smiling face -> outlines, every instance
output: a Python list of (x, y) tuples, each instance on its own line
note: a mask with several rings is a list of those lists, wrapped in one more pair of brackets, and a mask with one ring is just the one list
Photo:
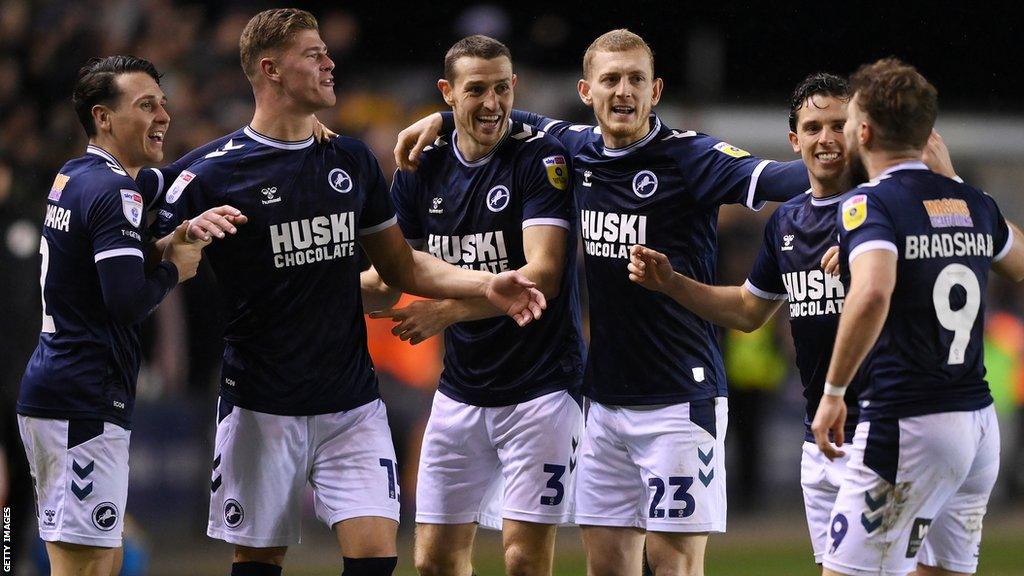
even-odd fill
[(270, 62), (269, 71), (276, 74), (271, 77), (278, 83), (285, 94), (296, 106), (312, 112), (333, 106), (336, 101), (333, 72), (335, 64), (327, 53), (327, 49), (317, 30), (306, 29), (296, 32), (290, 42), (271, 58), (263, 58), (261, 65)]
[(650, 131), (649, 116), (652, 109), (660, 99), (662, 84), (661, 78), (654, 78), (653, 68), (649, 54), (640, 48), (623, 51), (598, 51), (593, 54), (590, 63), (588, 77), (579, 81), (578, 88), (581, 100), (593, 109), (604, 138), (605, 145), (611, 148), (620, 148), (642, 139)]
[(510, 59), (504, 56), (489, 59), (467, 56), (458, 59), (454, 65), (454, 73), (451, 80), (441, 79), (437, 83), (446, 102), (453, 109), (460, 151), (470, 160), (486, 155), (500, 140), (507, 128), (509, 115), (512, 110), (516, 80)]
[(794, 151), (800, 154), (808, 170), (812, 185), (812, 189), (816, 195), (827, 196), (845, 191), (849, 187), (844, 129), (847, 117), (847, 102), (834, 96), (822, 94), (811, 94), (796, 112), (796, 132), (790, 132), (789, 139)]
[(126, 169), (156, 164), (163, 160), (163, 143), (170, 119), (166, 109), (166, 97), (155, 80), (143, 71), (118, 75), (114, 80), (119, 93), (116, 105), (112, 109), (98, 104), (94, 109), (98, 135), (110, 139), (118, 157)]

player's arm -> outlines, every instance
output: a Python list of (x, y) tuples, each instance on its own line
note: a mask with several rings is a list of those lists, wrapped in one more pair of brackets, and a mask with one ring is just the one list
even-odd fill
[(1024, 280), (1024, 236), (1018, 226), (1008, 220), (1006, 222), (1009, 229), (1009, 236), (1008, 241), (1010, 244), (1009, 249), (999, 258), (993, 261), (991, 268), (1000, 275), (1015, 282), (1019, 282)]
[(399, 301), (402, 292), (386, 284), (372, 265), (369, 269), (360, 273), (360, 287), (364, 313), (371, 313), (375, 311), (390, 309)]
[(628, 270), (630, 280), (648, 289), (664, 293), (686, 308), (716, 325), (748, 332), (759, 329), (778, 309), (783, 300), (763, 298), (754, 294), (747, 286), (715, 286), (707, 285), (674, 271), (666, 255), (646, 247), (635, 245), (631, 249)]
[[(415, 345), (439, 333), (452, 324), (495, 317), (502, 314), (483, 298), (414, 301), (401, 309), (384, 310), (370, 314), (374, 318), (389, 318), (395, 322), (392, 333)], [(523, 246), (527, 264), (517, 270), (533, 282), (546, 298), (554, 298), (558, 296), (564, 266), (567, 230), (558, 226), (536, 225), (523, 230)]]
[(462, 269), (446, 263), (428, 254), (412, 250), (403, 237), (398, 225), (392, 225), (381, 230), (361, 237), (361, 243), (384, 282), (404, 292), (431, 298), (466, 298), (483, 297), (504, 314), (511, 316), (522, 326), (539, 317), (546, 304), (543, 294), (535, 288), (535, 284), (519, 273), (514, 271), (495, 275), (488, 272)]

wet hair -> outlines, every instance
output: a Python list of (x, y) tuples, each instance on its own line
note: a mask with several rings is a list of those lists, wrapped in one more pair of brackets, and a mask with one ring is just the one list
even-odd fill
[(924, 148), (934, 125), (938, 110), (936, 89), (914, 67), (895, 58), (886, 58), (860, 67), (850, 78), (851, 91), (856, 95), (855, 105), (868, 115), (878, 138), (878, 144), (883, 149), (896, 151), (910, 149), (919, 150)]
[(483, 35), (473, 35), (464, 38), (455, 43), (447, 52), (444, 59), (444, 78), (450, 82), (455, 82), (455, 65), (458, 60), (464, 57), (474, 57), (489, 60), (503, 56), (511, 60), (511, 52), (504, 44), (497, 40)]
[(818, 95), (833, 97), (847, 102), (851, 97), (848, 80), (830, 73), (818, 72), (808, 76), (796, 86), (790, 98), (789, 128), (796, 133), (798, 112), (808, 101), (810, 97)]
[(102, 58), (96, 57), (92, 58), (79, 70), (78, 77), (73, 89), (72, 102), (77, 115), (88, 137), (96, 137), (97, 131), (92, 112), (94, 106), (100, 104), (113, 107), (121, 94), (115, 80), (119, 75), (142, 72), (149, 75), (159, 84), (162, 76), (151, 62), (144, 59), (128, 55), (116, 55)]
[(319, 30), (316, 18), (310, 13), (301, 9), (288, 8), (266, 10), (255, 15), (246, 25), (242, 32), (239, 43), (241, 65), (249, 81), (256, 77), (260, 58), (268, 52), (278, 50), (288, 45), (297, 33), (306, 30)]
[(640, 36), (624, 28), (610, 31), (596, 38), (585, 51), (583, 61), (583, 71), (584, 79), (588, 78), (594, 56), (598, 52), (623, 52), (638, 49), (647, 53), (653, 73), (654, 67), (654, 57), (651, 48)]

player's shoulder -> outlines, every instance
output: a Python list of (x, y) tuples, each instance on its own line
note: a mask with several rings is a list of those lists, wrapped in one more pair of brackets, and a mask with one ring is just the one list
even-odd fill
[(752, 156), (749, 152), (711, 135), (693, 130), (681, 130), (662, 125), (656, 136), (658, 146), (670, 157), (682, 164), (686, 164), (694, 162), (705, 162), (711, 159), (739, 159)]
[(216, 139), (200, 147), (197, 151), (206, 152), (187, 165), (187, 171), (195, 175), (212, 175), (220, 171), (230, 170), (247, 155), (259, 147), (260, 143), (253, 139), (242, 130), (238, 130), (229, 134)]
[(121, 190), (138, 193), (138, 186), (135, 180), (128, 174), (114, 157), (97, 147), (89, 146), (88, 153), (84, 156), (68, 162), (61, 170), (58, 177), (55, 181), (55, 186), (59, 184), (65, 189), (76, 190), (83, 194), (86, 201), (98, 197), (109, 195), (118, 195)]

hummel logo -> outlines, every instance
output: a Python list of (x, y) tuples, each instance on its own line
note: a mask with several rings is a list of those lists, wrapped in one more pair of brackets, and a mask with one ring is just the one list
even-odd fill
[(794, 249), (792, 243), (795, 237), (795, 236), (791, 234), (783, 235), (783, 246), (781, 247), (781, 251), (789, 251)]
[(278, 191), (278, 187), (268, 187), (262, 189), (261, 194), (266, 198), (260, 202), (262, 202), (262, 204), (267, 205), (279, 202), (283, 199), (279, 196), (277, 196)]
[(582, 185), (586, 187), (591, 187), (592, 183), (591, 178), (593, 174), (591, 170), (585, 170), (583, 173), (583, 178)]
[(432, 205), (428, 212), (432, 214), (443, 214), (443, 209), (441, 206), (443, 199), (440, 197), (435, 197), (432, 201)]

